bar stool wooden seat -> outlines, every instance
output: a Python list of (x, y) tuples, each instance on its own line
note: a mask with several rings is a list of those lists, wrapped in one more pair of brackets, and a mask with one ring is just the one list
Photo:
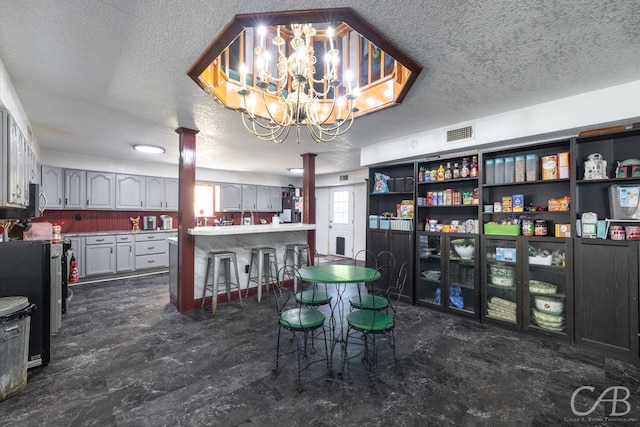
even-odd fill
[[(231, 251), (210, 251), (208, 255), (205, 279), (201, 307), (204, 307), (207, 290), (211, 290), (212, 296), (212, 312), (214, 315), (217, 309), (218, 289), (220, 282), (220, 274), (223, 273), (224, 281), (226, 288), (227, 300), (231, 302), (231, 285), (235, 286), (238, 291), (238, 296), (241, 303), (242, 301), (240, 284), (236, 258), (236, 253)], [(235, 273), (235, 282), (231, 282), (231, 264), (233, 264), (233, 269)], [(212, 282), (209, 286), (209, 275), (212, 265)]]
[[(262, 294), (262, 288), (264, 284), (266, 292), (268, 292), (271, 283), (275, 284), (277, 281), (278, 266), (276, 249), (272, 247), (258, 247), (251, 249), (250, 257), (249, 272), (247, 281), (247, 285), (245, 297), (248, 295), (249, 287), (251, 282), (255, 282), (257, 285), (257, 293), (258, 303), (260, 303)], [(274, 267), (275, 271), (271, 268)]]

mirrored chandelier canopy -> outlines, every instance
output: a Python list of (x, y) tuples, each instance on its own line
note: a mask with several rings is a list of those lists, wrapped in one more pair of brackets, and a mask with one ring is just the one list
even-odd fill
[[(270, 70), (271, 51), (264, 46), (267, 33), (265, 26), (258, 29), (259, 44), (254, 48), (255, 62), (255, 69), (258, 75), (256, 86), (261, 91), (261, 99), (256, 99), (254, 92), (246, 88), (246, 80), (247, 67), (243, 64), (240, 72), (241, 88), (238, 92), (240, 99), (240, 105), (237, 109), (242, 115), (243, 124), (247, 130), (261, 139), (281, 144), (288, 136), (292, 128), (296, 128), (296, 139), (299, 144), (301, 140), (301, 127), (305, 126), (314, 142), (328, 142), (345, 133), (351, 128), (357, 108), (355, 102), (358, 96), (358, 88), (351, 84), (352, 76), (347, 71), (343, 75), (347, 82), (345, 87), (339, 77), (340, 52), (334, 45), (334, 34), (331, 26), (324, 32), (328, 40), (329, 48), (324, 57), (324, 64), (319, 64), (315, 55), (313, 39), (318, 36), (318, 31), (310, 24), (292, 24), (289, 57), (286, 53), (286, 41), (281, 35), (281, 27), (277, 26), (276, 33), (271, 42), (277, 49), (277, 61), (273, 74)], [(260, 111), (266, 112), (266, 118), (256, 114), (256, 105), (258, 101), (262, 103)], [(316, 66), (322, 67), (320, 75), (318, 79)]]

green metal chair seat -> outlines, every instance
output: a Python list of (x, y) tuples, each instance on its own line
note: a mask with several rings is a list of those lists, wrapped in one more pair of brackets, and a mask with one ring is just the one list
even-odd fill
[(300, 304), (308, 306), (317, 306), (330, 304), (332, 298), (327, 292), (314, 289), (307, 289), (309, 290), (304, 290), (295, 294), (295, 300)]
[(385, 332), (394, 328), (394, 319), (391, 315), (375, 310), (357, 310), (348, 314), (346, 318), (349, 325), (351, 327), (361, 331), (365, 331), (373, 333), (380, 332)]
[(325, 321), (325, 317), (323, 313), (315, 309), (301, 308), (295, 308), (283, 311), (280, 315), (279, 321), (282, 326), (294, 330), (310, 330), (315, 329), (323, 325)]
[(352, 308), (363, 310), (385, 310), (389, 305), (389, 301), (385, 298), (381, 296), (375, 295), (363, 295), (359, 296), (354, 296), (349, 299), (350, 304)]

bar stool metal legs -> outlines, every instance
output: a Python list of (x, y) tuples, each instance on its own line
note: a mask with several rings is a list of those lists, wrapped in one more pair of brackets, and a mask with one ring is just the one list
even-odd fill
[[(212, 312), (214, 315), (217, 309), (218, 290), (220, 273), (224, 273), (224, 279), (226, 288), (227, 300), (231, 302), (231, 285), (235, 285), (238, 290), (238, 296), (241, 304), (242, 302), (241, 290), (235, 252), (222, 251), (220, 252), (209, 252), (207, 262), (205, 281), (202, 298), (201, 307), (204, 307), (207, 290), (211, 288), (212, 296)], [(235, 273), (235, 282), (231, 282), (231, 263)], [(210, 271), (213, 263), (212, 280), (212, 284), (208, 286)]]
[[(260, 247), (251, 249), (249, 269), (245, 298), (247, 297), (250, 283), (253, 282), (257, 283), (257, 296), (258, 302), (260, 304), (263, 284), (268, 292), (271, 283), (276, 283), (277, 281), (278, 264), (277, 260), (276, 249), (271, 247)], [(254, 264), (258, 273), (254, 273)], [(275, 271), (271, 270), (273, 265), (275, 267)], [(254, 276), (251, 274), (257, 274)]]
[[(310, 261), (309, 246), (308, 244), (287, 244), (285, 247), (285, 251), (284, 264), (286, 265), (293, 266), (296, 270), (303, 266), (307, 266), (311, 265)], [(298, 281), (296, 277), (294, 277), (294, 292), (297, 292), (298, 285)]]

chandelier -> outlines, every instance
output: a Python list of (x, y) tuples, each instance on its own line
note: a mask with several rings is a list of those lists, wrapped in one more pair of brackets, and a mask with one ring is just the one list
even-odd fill
[[(345, 133), (351, 128), (357, 108), (355, 102), (359, 93), (358, 88), (351, 83), (352, 78), (349, 72), (344, 72), (343, 77), (347, 82), (345, 87), (339, 77), (340, 52), (334, 45), (334, 33), (331, 26), (324, 32), (329, 42), (323, 65), (317, 63), (313, 41), (319, 32), (310, 24), (291, 24), (290, 55), (287, 56), (286, 41), (281, 35), (281, 29), (278, 24), (272, 43), (277, 49), (277, 61), (274, 74), (270, 70), (271, 51), (264, 47), (268, 29), (261, 26), (258, 30), (259, 43), (254, 49), (255, 60), (254, 64), (258, 79), (255, 85), (259, 91), (248, 89), (246, 85), (247, 75), (247, 67), (242, 65), (240, 71), (241, 88), (237, 92), (240, 98), (240, 106), (236, 109), (242, 114), (242, 121), (246, 129), (254, 135), (263, 140), (281, 143), (287, 138), (292, 128), (296, 129), (297, 144), (301, 142), (301, 128), (305, 125), (314, 142), (328, 142)], [(316, 75), (316, 65), (323, 67), (321, 77)], [(256, 107), (263, 113), (256, 115)]]

